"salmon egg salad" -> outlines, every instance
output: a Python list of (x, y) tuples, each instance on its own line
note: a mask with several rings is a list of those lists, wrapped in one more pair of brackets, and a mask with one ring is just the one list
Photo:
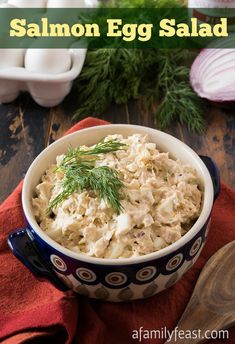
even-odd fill
[(188, 232), (200, 215), (202, 204), (203, 192), (200, 188), (199, 177), (195, 168), (170, 157), (169, 153), (159, 151), (155, 143), (150, 142), (147, 135), (135, 134), (125, 138), (121, 135), (109, 135), (101, 142), (91, 147), (83, 146), (68, 149), (68, 153), (56, 157), (56, 164), (49, 167), (43, 175), (40, 182), (35, 189), (35, 194), (32, 200), (33, 213), (41, 229), (51, 238), (64, 247), (77, 253), (93, 257), (114, 259), (135, 257), (145, 255), (160, 250), (177, 241)]

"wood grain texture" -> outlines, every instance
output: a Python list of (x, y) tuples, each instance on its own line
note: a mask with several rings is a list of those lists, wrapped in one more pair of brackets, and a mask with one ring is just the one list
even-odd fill
[[(33, 160), (46, 146), (62, 136), (74, 123), (72, 117), (76, 102), (76, 94), (72, 93), (61, 106), (51, 109), (46, 109), (39, 106), (34, 103), (29, 96), (25, 95), (21, 96), (18, 101), (12, 104), (0, 106), (0, 171), (1, 175), (0, 184), (0, 202), (4, 200), (11, 192), (22, 178)], [(187, 128), (174, 122), (166, 131), (183, 141), (194, 149), (199, 154), (211, 156), (217, 163), (221, 172), (222, 180), (231, 186), (235, 188), (235, 111), (222, 110), (214, 107), (210, 107), (205, 115), (208, 122), (208, 127), (204, 134), (199, 135), (189, 132)], [(134, 101), (127, 105), (121, 106), (112, 106), (103, 113), (100, 117), (113, 123), (126, 123), (142, 125), (157, 128), (157, 125), (153, 115), (154, 111), (147, 111), (144, 104)]]
[(0, 184), (0, 201), (4, 200), (7, 195), (11, 192), (22, 178), (33, 160), (45, 146), (45, 134), (47, 130), (48, 114), (48, 110), (41, 108), (28, 98), (22, 98), (19, 102), (9, 105), (1, 106), (0, 111), (0, 173), (1, 177)]
[(235, 240), (222, 248), (215, 254), (211, 257), (203, 269), (200, 275), (191, 298), (177, 326), (177, 332), (182, 330), (182, 333), (188, 333), (200, 329), (201, 333), (199, 338), (189, 338), (191, 339), (182, 338), (175, 341), (175, 337), (165, 343), (186, 344), (204, 343), (209, 336), (209, 331), (218, 331), (222, 329), (227, 329), (235, 324), (235, 267), (234, 263), (235, 259)]

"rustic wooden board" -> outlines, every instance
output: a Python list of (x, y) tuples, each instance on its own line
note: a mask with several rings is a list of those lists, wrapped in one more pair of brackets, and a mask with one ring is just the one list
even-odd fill
[(9, 105), (0, 106), (0, 173), (1, 177), (0, 186), (0, 201), (4, 200), (7, 195), (11, 192), (22, 178), (33, 160), (45, 146), (45, 140), (48, 128), (48, 110), (38, 107), (29, 97), (23, 98), (19, 102)]
[[(26, 95), (22, 97), (16, 102), (12, 104), (0, 106), (0, 202), (6, 198), (22, 178), (33, 160), (44, 147), (62, 136), (65, 132), (73, 123), (71, 116), (73, 111), (74, 95), (72, 94), (60, 107), (49, 109), (45, 109), (37, 105)], [(168, 132), (185, 142), (200, 154), (208, 155), (214, 158), (220, 168), (223, 181), (235, 188), (235, 111), (222, 110), (211, 106), (205, 115), (208, 120), (208, 128), (206, 132), (201, 135), (193, 134), (184, 127), (176, 123), (166, 130)], [(114, 123), (127, 123), (143, 125), (151, 127), (156, 127), (153, 114), (144, 110), (138, 102), (132, 102), (127, 106), (112, 106), (100, 117)]]
[[(200, 329), (200, 336), (192, 338), (186, 338), (178, 337), (176, 341), (174, 337), (164, 343), (167, 344), (197, 344), (206, 342), (205, 338), (211, 333), (232, 327), (235, 323), (235, 292), (234, 288), (235, 278), (235, 268), (234, 264), (235, 256), (235, 241), (232, 241), (223, 247), (218, 251), (208, 260), (201, 273), (197, 282), (190, 300), (182, 316), (177, 325), (177, 333), (185, 333), (189, 331), (192, 333)], [(226, 340), (221, 339), (222, 342), (226, 342)]]

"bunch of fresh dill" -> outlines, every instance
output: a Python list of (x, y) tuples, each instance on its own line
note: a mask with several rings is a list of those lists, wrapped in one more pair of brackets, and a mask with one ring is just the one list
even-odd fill
[[(150, 110), (155, 99), (159, 105), (155, 112), (156, 121), (160, 129), (163, 129), (175, 120), (185, 124), (193, 131), (198, 132), (202, 131), (204, 127), (203, 112), (203, 103), (194, 92), (189, 83), (189, 69), (184, 62), (192, 56), (192, 52), (185, 49), (170, 50), (150, 49), (120, 49), (101, 49), (88, 51), (87, 57), (84, 68), (75, 83), (77, 91), (79, 108), (75, 112), (74, 117), (77, 119), (87, 115), (98, 116), (112, 103), (121, 104), (126, 104), (130, 99), (146, 100)], [(149, 7), (179, 7), (179, 0), (111, 0), (109, 1), (103, 1), (103, 6), (144, 8)]]
[(115, 139), (107, 141), (102, 141), (90, 148), (86, 149), (82, 148), (83, 147), (70, 148), (60, 164), (55, 171), (61, 171), (64, 175), (61, 186), (62, 190), (49, 204), (47, 211), (48, 215), (62, 202), (75, 192), (78, 191), (91, 190), (95, 192), (99, 199), (102, 199), (119, 214), (122, 210), (121, 201), (121, 188), (123, 188), (123, 184), (120, 179), (117, 171), (107, 166), (103, 166), (95, 167), (95, 162), (102, 156), (100, 155), (125, 149), (126, 145)]

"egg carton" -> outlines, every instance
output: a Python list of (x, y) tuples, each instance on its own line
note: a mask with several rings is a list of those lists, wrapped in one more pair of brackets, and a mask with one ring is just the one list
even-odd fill
[[(28, 91), (36, 103), (44, 107), (51, 107), (56, 106), (62, 102), (64, 98), (68, 95), (72, 87), (73, 81), (80, 75), (86, 57), (87, 49), (74, 49), (72, 48), (68, 50), (71, 60), (71, 65), (68, 70), (57, 73), (44, 72), (31, 71), (25, 68), (25, 57), (27, 50), (13, 49), (0, 49), (0, 103), (8, 103), (14, 101), (22, 91)], [(21, 8), (32, 7), (82, 7), (97, 7), (97, 0), (11, 0), (0, 0), (0, 7), (4, 8), (9, 7), (17, 7)]]
[(35, 102), (44, 107), (51, 107), (56, 106), (62, 102), (64, 98), (68, 95), (72, 87), (73, 81), (81, 72), (86, 56), (86, 49), (70, 49), (69, 52), (71, 57), (72, 65), (71, 69), (66, 72), (57, 74), (37, 73), (27, 71), (24, 67), (12, 67), (0, 69), (0, 103), (7, 103), (15, 100), (19, 95), (21, 91), (28, 91), (31, 95)]

